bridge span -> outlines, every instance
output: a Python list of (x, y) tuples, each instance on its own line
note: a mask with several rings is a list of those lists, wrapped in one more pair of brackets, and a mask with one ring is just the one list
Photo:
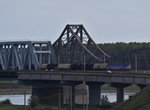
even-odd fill
[[(24, 84), (28, 84), (33, 86), (33, 94), (39, 95), (38, 94), (37, 92), (40, 92), (41, 95), (43, 89), (44, 95), (46, 91), (49, 92), (53, 88), (55, 91), (56, 93), (56, 87), (60, 88), (59, 89), (65, 85), (66, 85), (70, 86), (72, 93), (71, 97), (72, 101), (71, 101), (73, 105), (75, 102), (75, 86), (80, 84), (85, 83), (87, 86), (88, 84), (89, 98), (89, 104), (92, 105), (99, 105), (100, 103), (101, 90), (101, 86), (104, 84), (108, 84), (117, 89), (117, 102), (120, 102), (124, 100), (124, 88), (131, 85), (131, 84), (135, 84), (142, 88), (149, 84), (150, 82), (150, 72), (139, 72), (129, 71), (131, 72), (124, 71), (116, 72), (98, 71), (61, 71), (57, 70), (59, 71), (19, 71), (18, 73), (18, 77), (19, 81), (23, 82)], [(37, 85), (41, 85), (43, 88), (36, 88)], [(46, 89), (44, 89), (43, 85), (44, 86), (47, 88), (48, 88), (49, 85), (52, 88)]]
[[(119, 102), (124, 100), (123, 94), (123, 89), (128, 86), (132, 84), (136, 84), (142, 88), (150, 83), (150, 72), (135, 72), (131, 71), (129, 72), (125, 72), (96, 71), (83, 71), (85, 70), (77, 71), (64, 71), (60, 70), (54, 71), (43, 71), (46, 70), (52, 70), (47, 68), (53, 64), (82, 64), (87, 65), (85, 64), (104, 63), (108, 63), (110, 56), (96, 44), (82, 24), (75, 25), (67, 24), (57, 40), (53, 44), (49, 41), (18, 41), (0, 42), (0, 79), (15, 79), (24, 84), (32, 85), (32, 94), (39, 96), (39, 100), (41, 104), (58, 104), (59, 92), (63, 92), (63, 88), (65, 85), (69, 86), (71, 92), (70, 99), (73, 106), (75, 102), (75, 86), (84, 83), (88, 85), (89, 97), (89, 105), (99, 105), (100, 103), (101, 86), (106, 83), (116, 88), (117, 90), (117, 101)], [(57, 95), (53, 96), (54, 93), (57, 93)], [(86, 65), (84, 68), (85, 69)], [(103, 69), (105, 68), (100, 68)]]
[(62, 71), (57, 70), (59, 71), (19, 71), (18, 74), (19, 75), (18, 78), (22, 80), (48, 80), (52, 81), (55, 80), (63, 82), (64, 81), (72, 81), (81, 82), (86, 81), (84, 82), (89, 82), (110, 83), (116, 83), (129, 84), (146, 85), (150, 83), (150, 72), (146, 72), (142, 71), (138, 72), (130, 71), (120, 71), (116, 72), (104, 71), (70, 71)]

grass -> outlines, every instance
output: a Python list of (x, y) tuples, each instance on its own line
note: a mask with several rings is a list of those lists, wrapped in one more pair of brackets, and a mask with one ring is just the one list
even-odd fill
[(1, 104), (0, 105), (0, 110), (24, 110), (24, 107), (23, 106), (13, 105)]
[(33, 108), (29, 107), (29, 106), (25, 108), (25, 106), (21, 105), (12, 105), (4, 104), (0, 104), (0, 110), (58, 110), (53, 107), (49, 107), (39, 106), (35, 108)]
[[(35, 108), (32, 108), (28, 106), (27, 108), (26, 106), (26, 109), (25, 108), (23, 105), (14, 105), (0, 104), (0, 110), (53, 110), (59, 110), (58, 107), (50, 106), (52, 107), (46, 106), (39, 106)], [(106, 109), (100, 108), (99, 106), (95, 107), (89, 107), (89, 110), (108, 110)], [(83, 110), (83, 109), (83, 105), (76, 105), (75, 108), (75, 110)], [(62, 110), (70, 110), (68, 105), (64, 105), (61, 109)], [(85, 110), (85, 107), (84, 109)]]
[(116, 107), (113, 107), (117, 110), (118, 110), (119, 107), (120, 109), (121, 110), (150, 110), (150, 85), (148, 86), (142, 90), (143, 91), (139, 93), (135, 95), (135, 96), (128, 100), (123, 103), (118, 104)]

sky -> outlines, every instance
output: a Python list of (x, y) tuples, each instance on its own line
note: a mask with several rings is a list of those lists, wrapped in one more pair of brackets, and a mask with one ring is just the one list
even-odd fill
[(86, 29), (90, 35), (96, 43), (129, 42), (150, 42), (150, 0), (0, 0), (0, 41), (22, 41), (26, 40), (39, 41), (43, 41), (47, 40), (53, 43), (60, 35), (67, 23), (68, 24), (83, 24)]

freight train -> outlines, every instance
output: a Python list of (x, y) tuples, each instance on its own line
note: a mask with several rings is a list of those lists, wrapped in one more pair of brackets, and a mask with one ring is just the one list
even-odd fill
[(88, 64), (84, 64), (78, 63), (76, 64), (47, 64), (49, 65), (45, 64), (40, 65), (37, 67), (41, 70), (103, 70), (118, 71), (130, 71), (131, 69), (131, 65), (129, 64), (112, 64), (102, 63)]

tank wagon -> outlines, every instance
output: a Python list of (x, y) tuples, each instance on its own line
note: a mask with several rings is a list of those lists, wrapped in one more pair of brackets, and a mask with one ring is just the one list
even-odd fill
[[(42, 64), (37, 66), (38, 68), (38, 70), (96, 70), (94, 71), (98, 70), (102, 70), (106, 71), (104, 70), (117, 71), (130, 71), (131, 69), (131, 65), (129, 64), (111, 64), (103, 63), (87, 64), (75, 63), (73, 64)], [(24, 68), (26, 70), (28, 70), (29, 66), (27, 65), (25, 65)], [(35, 70), (33, 63), (31, 66), (31, 70)], [(12, 70), (12, 67), (9, 67), (8, 70)], [(0, 64), (0, 70), (2, 70), (2, 66)], [(15, 68), (15, 70), (18, 70), (18, 68)]]
[(103, 70), (118, 71), (130, 71), (131, 69), (131, 65), (129, 64), (112, 64), (102, 63), (88, 64), (84, 64), (78, 63), (76, 64), (47, 64), (49, 65), (43, 64), (38, 66), (39, 70), (96, 70), (94, 71), (99, 70)]

